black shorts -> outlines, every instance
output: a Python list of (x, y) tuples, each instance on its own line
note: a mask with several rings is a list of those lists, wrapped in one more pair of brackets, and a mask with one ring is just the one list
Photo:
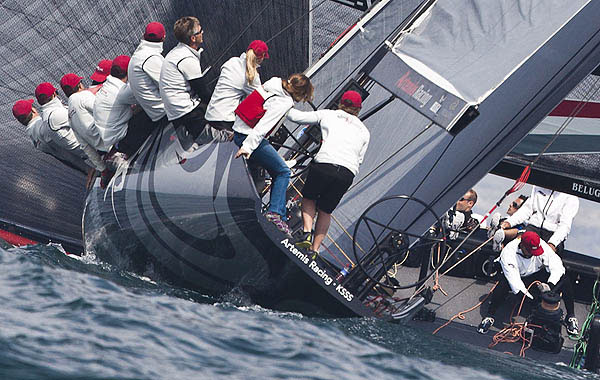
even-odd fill
[(340, 165), (329, 164), (325, 163), (313, 163), (309, 170), (306, 182), (302, 191), (303, 197), (311, 200), (315, 200), (318, 209), (330, 214), (333, 212), (352, 183), (355, 175), (348, 169)]

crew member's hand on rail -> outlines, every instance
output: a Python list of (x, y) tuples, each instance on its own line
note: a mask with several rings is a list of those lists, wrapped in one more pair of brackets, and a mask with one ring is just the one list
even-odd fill
[(251, 158), (250, 157), (250, 153), (249, 153), (242, 148), (240, 148), (236, 154), (235, 157), (236, 159), (242, 156), (247, 159)]

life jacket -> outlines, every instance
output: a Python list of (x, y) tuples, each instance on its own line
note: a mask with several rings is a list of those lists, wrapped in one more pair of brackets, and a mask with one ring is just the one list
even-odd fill
[(263, 107), (265, 101), (276, 95), (274, 94), (269, 94), (263, 89), (255, 90), (242, 101), (235, 110), (234, 113), (247, 124), (250, 128), (254, 128), (256, 125), (264, 115), (266, 111)]

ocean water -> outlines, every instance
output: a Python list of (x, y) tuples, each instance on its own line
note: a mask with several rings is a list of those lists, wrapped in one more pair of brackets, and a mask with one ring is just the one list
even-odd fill
[(66, 256), (59, 246), (36, 245), (24, 248), (0, 247), (0, 379), (314, 379), (562, 379), (594, 379), (596, 375), (571, 369), (563, 364), (543, 364), (443, 339), (412, 327), (363, 318), (335, 319), (308, 318), (299, 314), (271, 311), (252, 304), (240, 294), (232, 294), (222, 299), (214, 299), (192, 291), (154, 282), (136, 275), (119, 271), (91, 256), (79, 259)]

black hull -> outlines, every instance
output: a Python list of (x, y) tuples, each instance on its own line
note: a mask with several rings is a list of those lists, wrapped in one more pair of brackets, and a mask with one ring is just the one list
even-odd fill
[(336, 281), (336, 269), (322, 259), (312, 260), (305, 254), (295, 249), (289, 240), (261, 215), (261, 202), (243, 160), (232, 159), (237, 146), (232, 143), (214, 143), (202, 146), (191, 152), (184, 151), (172, 127), (168, 126), (163, 130), (155, 131), (126, 169), (119, 171), (106, 189), (101, 189), (98, 180), (87, 196), (83, 224), (86, 249), (94, 251), (99, 258), (124, 269), (153, 275), (167, 281), (216, 296), (221, 296), (236, 288), (241, 289), (260, 305), (280, 310), (296, 311), (311, 315), (344, 316), (376, 316), (373, 308), (365, 305)]

